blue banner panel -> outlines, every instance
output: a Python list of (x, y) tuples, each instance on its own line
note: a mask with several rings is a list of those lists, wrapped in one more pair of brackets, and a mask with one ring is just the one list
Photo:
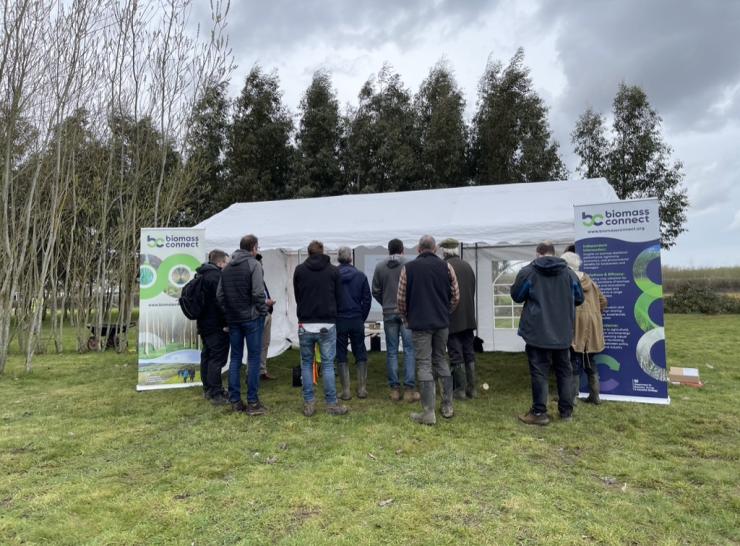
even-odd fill
[(594, 280), (609, 301), (604, 317), (605, 350), (595, 357), (601, 383), (600, 388), (603, 399), (669, 404), (664, 330), (660, 246), (660, 226), (657, 198), (575, 206), (576, 250), (583, 260), (582, 270)]

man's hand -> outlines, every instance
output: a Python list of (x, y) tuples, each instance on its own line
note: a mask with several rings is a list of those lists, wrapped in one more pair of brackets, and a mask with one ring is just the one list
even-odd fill
[(277, 300), (271, 299), (267, 299), (266, 302), (265, 302), (268, 307), (272, 307), (275, 305), (276, 301)]

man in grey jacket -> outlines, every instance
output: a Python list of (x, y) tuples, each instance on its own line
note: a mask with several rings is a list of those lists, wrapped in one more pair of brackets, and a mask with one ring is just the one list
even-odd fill
[(547, 411), (549, 371), (552, 362), (556, 375), (559, 400), (558, 407), (561, 419), (567, 421), (572, 419), (573, 403), (570, 355), (570, 347), (573, 339), (575, 323), (575, 306), (583, 304), (584, 296), (579, 279), (563, 259), (554, 256), (554, 246), (548, 242), (542, 242), (536, 248), (537, 258), (519, 271), (510, 291), (513, 301), (525, 304), (520, 319), (518, 334), (525, 340), (531, 378), (533, 403), (529, 412), (518, 417), (523, 423), (537, 425), (547, 425), (550, 421)]
[(453, 381), (455, 399), (460, 400), (472, 399), (475, 395), (475, 356), (474, 347), (475, 331), (477, 327), (475, 301), (476, 278), (472, 267), (460, 257), (460, 244), (456, 239), (448, 238), (440, 243), (445, 261), (452, 267), (456, 275), (460, 292), (460, 301), (455, 311), (451, 313), (447, 345)]
[[(228, 326), (231, 354), (229, 369), (229, 400), (234, 411), (245, 412), (251, 416), (264, 414), (266, 409), (259, 400), (260, 363), (264, 318), (268, 312), (265, 296), (262, 266), (255, 257), (258, 250), (258, 238), (252, 234), (243, 236), (240, 242), (240, 248), (233, 253), (231, 261), (223, 268), (217, 292), (217, 299), (222, 309)], [(240, 383), (240, 375), (245, 339), (247, 344), (248, 358), (247, 385), (247, 405), (241, 400)]]
[(398, 373), (399, 362), (398, 358), (399, 338), (403, 340), (404, 364), (405, 371), (404, 378), (404, 390), (403, 399), (407, 402), (416, 402), (421, 398), (415, 388), (415, 355), (411, 331), (403, 323), (397, 307), (397, 300), (398, 284), (402, 266), (407, 262), (402, 241), (398, 239), (392, 239), (388, 244), (388, 257), (376, 265), (372, 282), (372, 295), (382, 305), (386, 346), (386, 362), (391, 401), (399, 401), (401, 397)]

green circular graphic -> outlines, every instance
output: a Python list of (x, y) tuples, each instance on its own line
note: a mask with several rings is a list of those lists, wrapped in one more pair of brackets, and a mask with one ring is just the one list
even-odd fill
[(140, 284), (143, 289), (151, 287), (155, 283), (157, 279), (157, 274), (155, 268), (148, 264), (142, 264), (140, 267), (140, 275), (139, 273)]
[(156, 281), (150, 286), (141, 285), (141, 300), (151, 299), (164, 293), (174, 298), (178, 297), (180, 289), (189, 281), (192, 276), (192, 272), (196, 270), (200, 265), (199, 260), (192, 255), (184, 254), (175, 254), (164, 259), (156, 269)]

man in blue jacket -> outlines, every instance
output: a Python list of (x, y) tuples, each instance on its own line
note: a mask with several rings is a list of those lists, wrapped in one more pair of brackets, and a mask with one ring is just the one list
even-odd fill
[(575, 322), (575, 306), (583, 304), (584, 296), (579, 279), (563, 259), (554, 256), (554, 245), (544, 241), (536, 247), (536, 259), (520, 270), (510, 291), (513, 301), (525, 304), (520, 319), (518, 333), (525, 341), (531, 377), (533, 404), (529, 412), (518, 417), (523, 423), (537, 425), (547, 425), (550, 421), (547, 411), (549, 372), (551, 361), (556, 374), (558, 394), (558, 408), (561, 419), (567, 421), (571, 420), (573, 411), (572, 376), (569, 349), (573, 339)]
[(337, 314), (337, 344), (336, 355), (342, 390), (339, 398), (343, 400), (351, 400), (347, 347), (349, 341), (355, 360), (357, 368), (357, 396), (362, 399), (367, 397), (367, 353), (365, 345), (365, 323), (371, 307), (371, 295), (368, 280), (365, 274), (352, 265), (352, 250), (348, 247), (339, 247), (338, 252), (339, 270), (342, 288), (342, 296), (338, 303)]

